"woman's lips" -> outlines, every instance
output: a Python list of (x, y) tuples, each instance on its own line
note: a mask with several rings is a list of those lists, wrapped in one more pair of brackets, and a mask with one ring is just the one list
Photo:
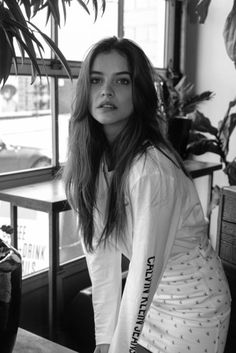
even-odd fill
[(100, 109), (110, 109), (112, 110), (117, 109), (116, 105), (113, 104), (109, 102), (103, 102), (105, 103), (101, 103), (98, 107)]

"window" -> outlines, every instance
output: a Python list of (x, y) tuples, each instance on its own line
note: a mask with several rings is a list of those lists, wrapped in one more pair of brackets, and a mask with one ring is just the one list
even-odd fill
[(126, 0), (124, 3), (124, 16), (123, 25), (124, 36), (128, 38), (132, 39), (140, 45), (148, 56), (155, 67), (163, 68), (165, 64), (164, 60), (165, 54), (165, 31), (166, 9), (166, 1), (141, 1), (143, 0), (130, 1)]
[[(45, 62), (47, 75), (31, 84), (30, 62), (26, 59), (23, 66), (19, 65), (19, 76), (12, 75), (8, 80), (5, 86), (0, 92), (0, 178), (1, 188), (15, 186), (50, 179), (65, 161), (67, 145), (69, 119), (76, 81), (83, 58), (90, 46), (100, 38), (113, 35), (124, 36), (134, 40), (144, 49), (157, 70), (164, 70), (169, 60), (173, 55), (173, 35), (174, 27), (173, 14), (175, 10), (175, 5), (173, 1), (159, 0), (107, 0), (104, 16), (99, 15), (95, 23), (92, 8), (89, 16), (77, 2), (72, 2), (67, 11), (66, 25), (62, 24), (58, 32), (58, 46), (68, 59), (74, 79), (71, 83), (64, 71), (53, 58), (46, 47)], [(18, 215), (18, 227), (19, 243), (23, 255), (29, 254), (33, 246), (41, 246), (46, 248), (43, 254), (47, 254), (48, 236), (46, 230), (40, 244), (33, 237), (39, 224), (41, 228), (47, 229), (48, 218), (35, 211), (28, 212), (22, 209)], [(61, 262), (67, 261), (76, 256), (83, 255), (76, 234), (67, 225), (72, 223), (67, 221), (71, 216), (70, 212), (66, 212), (61, 218)], [(0, 224), (9, 224), (10, 220), (9, 204), (0, 201)], [(45, 261), (38, 261), (37, 265), (27, 262), (24, 274), (32, 273), (48, 266), (47, 256), (44, 256)], [(35, 16), (34, 23), (42, 28), (46, 17), (43, 13)], [(47, 25), (46, 32), (49, 36), (51, 26)], [(56, 32), (52, 24), (52, 33)], [(42, 65), (40, 57), (37, 62)]]

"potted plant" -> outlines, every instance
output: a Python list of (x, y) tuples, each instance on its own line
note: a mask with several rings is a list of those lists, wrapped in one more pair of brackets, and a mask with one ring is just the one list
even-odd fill
[(228, 155), (230, 138), (236, 126), (236, 112), (231, 113), (232, 108), (236, 106), (236, 99), (229, 102), (227, 110), (223, 119), (218, 123), (218, 127), (213, 126), (208, 118), (202, 113), (197, 110), (190, 114), (189, 114), (188, 118), (192, 121), (192, 125), (191, 130), (189, 136), (189, 140), (187, 148), (187, 152), (196, 155), (201, 155), (207, 152), (218, 154), (220, 156), (220, 160), (224, 166), (223, 172), (224, 171), (228, 178), (229, 185), (236, 185), (236, 156), (232, 161), (228, 161), (227, 157)]
[(188, 119), (188, 115), (196, 110), (199, 105), (205, 101), (211, 99), (214, 94), (210, 91), (205, 91), (200, 94), (195, 94), (193, 84), (189, 83), (186, 76), (179, 77), (179, 75), (176, 75), (170, 66), (167, 68), (166, 77), (159, 75), (157, 79), (157, 86), (159, 105), (159, 112), (163, 115), (166, 122), (166, 132), (172, 144), (182, 157), (184, 159), (188, 156), (187, 147), (189, 136), (189, 132), (191, 128), (192, 120)]
[[(46, 8), (47, 14), (45, 20), (46, 24), (50, 17), (53, 17), (55, 23), (59, 28), (61, 21), (61, 11), (64, 16), (64, 20), (66, 21), (67, 8), (70, 6), (71, 0), (0, 0), (0, 84), (4, 85), (10, 73), (12, 62), (13, 64), (16, 75), (18, 72), (18, 63), (15, 50), (15, 47), (18, 46), (20, 50), (20, 55), (23, 62), (25, 58), (25, 54), (27, 54), (31, 63), (32, 73), (32, 81), (33, 83), (37, 76), (41, 76), (40, 68), (37, 62), (37, 52), (43, 60), (43, 47), (42, 42), (49, 46), (55, 54), (56, 58), (60, 61), (69, 77), (72, 78), (70, 68), (66, 59), (53, 40), (31, 22), (31, 19), (40, 11)], [(99, 10), (99, 0), (91, 0), (94, 9), (95, 21)], [(77, 0), (78, 4), (86, 11), (89, 13), (88, 5), (90, 1)], [(101, 6), (102, 14), (105, 10), (106, 0), (101, 0)], [(35, 34), (41, 35), (42, 40), (39, 41)]]

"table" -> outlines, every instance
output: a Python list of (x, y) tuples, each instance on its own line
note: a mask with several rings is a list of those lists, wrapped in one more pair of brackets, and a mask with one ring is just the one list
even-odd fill
[(213, 172), (222, 169), (222, 164), (220, 163), (213, 163), (200, 161), (192, 160), (185, 160), (184, 163), (185, 166), (190, 173), (192, 177), (192, 178), (196, 178), (204, 176), (209, 175), (211, 180), (211, 185), (213, 181)]
[[(11, 222), (14, 229), (13, 246), (17, 248), (17, 207), (23, 207), (38, 211), (47, 212), (49, 215), (49, 335), (50, 339), (54, 339), (54, 332), (56, 331), (57, 315), (57, 305), (58, 301), (57, 294), (57, 274), (59, 267), (59, 213), (71, 209), (66, 199), (62, 181), (58, 179), (54, 180), (18, 187), (2, 190), (0, 190), (0, 200), (5, 201), (10, 203), (11, 211)], [(193, 178), (196, 178), (208, 175), (209, 177), (209, 187), (208, 191), (209, 195), (209, 202), (211, 195), (211, 191), (213, 180), (213, 172), (222, 168), (221, 163), (212, 163), (189, 160), (183, 162)]]
[(13, 353), (64, 353), (76, 353), (75, 351), (67, 348), (44, 338), (30, 332), (19, 327), (18, 331), (15, 345), (13, 351)]
[(49, 270), (48, 274), (49, 280), (49, 336), (52, 340), (56, 329), (57, 315), (57, 274), (59, 267), (59, 213), (70, 209), (70, 207), (66, 200), (65, 194), (62, 182), (56, 179), (49, 181), (2, 190), (0, 190), (0, 200), (10, 202), (11, 212), (11, 223), (14, 229), (13, 238), (13, 246), (17, 249), (17, 207), (22, 207), (34, 210), (48, 213), (49, 217)]

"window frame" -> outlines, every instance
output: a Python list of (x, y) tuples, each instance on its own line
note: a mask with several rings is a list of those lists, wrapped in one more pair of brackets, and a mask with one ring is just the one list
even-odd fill
[[(0, 176), (0, 188), (8, 188), (16, 186), (24, 185), (40, 181), (49, 180), (53, 178), (60, 168), (59, 159), (59, 149), (58, 126), (58, 78), (68, 78), (65, 70), (60, 62), (51, 53), (51, 59), (44, 59), (44, 65), (41, 58), (38, 58), (37, 61), (42, 73), (46, 70), (47, 74), (51, 79), (51, 96), (52, 118), (52, 165), (49, 167), (23, 171), (19, 171), (2, 174)], [(166, 40), (164, 58), (165, 69), (155, 68), (158, 73), (165, 75), (167, 65), (170, 61), (175, 62), (179, 62), (179, 53), (176, 53), (175, 46), (176, 38), (179, 38), (179, 33), (175, 33), (176, 14), (177, 16), (176, 6), (176, 2), (172, 0), (166, 0), (166, 21), (165, 36)], [(118, 22), (117, 35), (121, 37), (123, 36), (123, 26), (124, 0), (118, 0)], [(21, 58), (17, 58), (18, 66), (18, 75), (31, 75), (31, 66), (29, 58), (25, 58), (22, 66)], [(76, 79), (81, 67), (81, 61), (75, 61), (67, 60), (71, 69), (72, 77)], [(58, 44), (58, 31), (55, 23), (52, 18), (51, 23), (51, 34), (54, 41)], [(11, 74), (15, 74), (13, 65), (12, 64)]]
[[(59, 78), (68, 78), (65, 70), (59, 61), (55, 59), (55, 55), (51, 54), (51, 59), (44, 59), (44, 64), (42, 59), (38, 58), (37, 61), (42, 73), (46, 71), (49, 78), (52, 78), (51, 82), (51, 98), (52, 120), (52, 166), (30, 170), (7, 173), (0, 175), (0, 189), (4, 189), (46, 181), (53, 179), (63, 165), (59, 165), (59, 139), (58, 116), (58, 105), (59, 101), (58, 82)], [(154, 68), (158, 73), (165, 76), (167, 65), (171, 60), (176, 71), (179, 71), (180, 55), (180, 48), (177, 48), (176, 44), (179, 40), (181, 33), (181, 26), (175, 24), (181, 23), (181, 8), (179, 7), (182, 3), (178, 1), (179, 5), (176, 5), (176, 1), (170, 0), (165, 0), (166, 4), (165, 48), (164, 59), (164, 64), (165, 68)], [(122, 38), (123, 35), (123, 26), (124, 0), (118, 0), (118, 22), (117, 35)], [(21, 58), (17, 58), (18, 66), (18, 75), (27, 75), (31, 76), (31, 66), (29, 58), (25, 58), (22, 66)], [(77, 79), (81, 66), (82, 61), (74, 61), (68, 60), (73, 79)], [(57, 28), (53, 20), (51, 20), (51, 29), (52, 37), (57, 44), (58, 42), (58, 33)], [(78, 271), (83, 271), (86, 269), (86, 265), (84, 257), (80, 257), (72, 260), (79, 260), (80, 266), (78, 267)], [(11, 74), (15, 74), (13, 65), (12, 64)], [(37, 272), (30, 276), (37, 276)], [(62, 264), (59, 266), (63, 266), (66, 264)], [(48, 272), (46, 270), (42, 272)]]

